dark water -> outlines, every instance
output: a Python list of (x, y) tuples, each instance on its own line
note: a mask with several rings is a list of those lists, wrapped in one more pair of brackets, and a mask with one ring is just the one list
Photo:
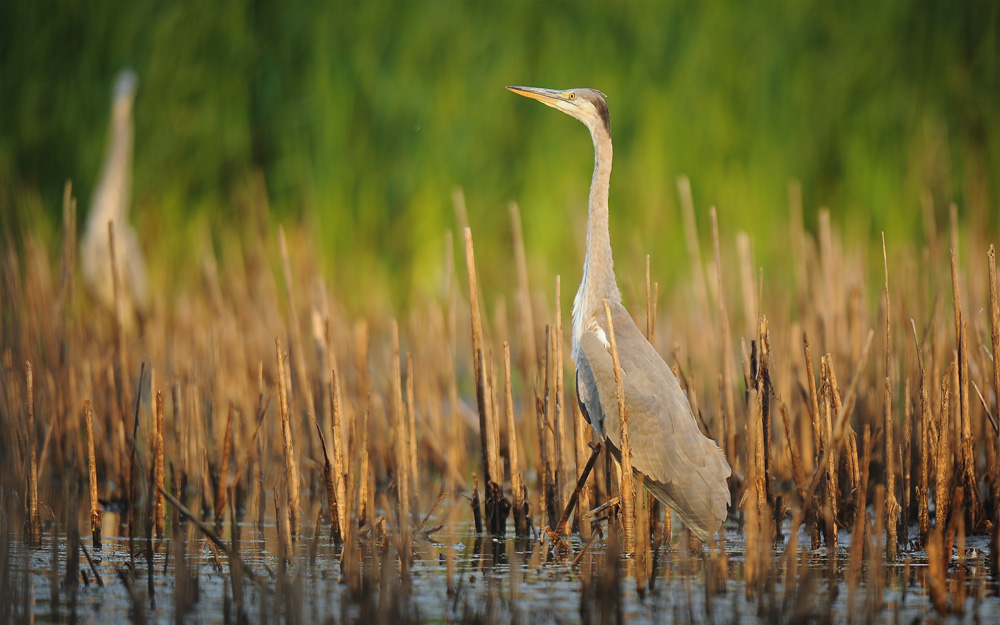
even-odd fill
[[(605, 546), (598, 539), (575, 568), (571, 562), (583, 544), (574, 537), (570, 553), (556, 553), (548, 542), (477, 539), (464, 522), (415, 539), (409, 588), (403, 582), (393, 541), (362, 550), (363, 589), (354, 593), (341, 574), (341, 549), (331, 545), (325, 524), (317, 539), (309, 526), (296, 541), (294, 562), (283, 568), (276, 554), (277, 534), (274, 524), (239, 524), (239, 550), (246, 566), (261, 582), (243, 581), (242, 609), (249, 622), (403, 622), (410, 620), (439, 623), (476, 622), (571, 623), (622, 618), (627, 623), (735, 623), (833, 621), (908, 623), (916, 621), (958, 623), (1000, 623), (1000, 606), (996, 581), (988, 577), (985, 560), (987, 541), (974, 536), (966, 542), (966, 595), (964, 614), (941, 617), (935, 613), (926, 590), (926, 555), (921, 551), (903, 552), (898, 562), (885, 567), (879, 592), (876, 572), (865, 570), (862, 585), (852, 600), (844, 579), (850, 535), (840, 535), (840, 549), (807, 551), (798, 586), (788, 591), (777, 581), (761, 595), (746, 599), (743, 542), (734, 528), (726, 532), (728, 561), (723, 593), (706, 593), (706, 562), (678, 547), (657, 553), (657, 574), (650, 588), (640, 595), (634, 578), (621, 577), (615, 593), (605, 585)], [(131, 621), (157, 623), (238, 623), (227, 559), (221, 552), (217, 559), (197, 528), (182, 526), (184, 559), (195, 584), (178, 574), (176, 542), (154, 542), (152, 592), (148, 586), (147, 541), (135, 540), (136, 582), (130, 595), (128, 539), (119, 536), (116, 515), (106, 514), (103, 550), (91, 553), (105, 586), (99, 587), (82, 553), (74, 608), (71, 586), (66, 583), (66, 536), (47, 533), (40, 548), (28, 548), (16, 541), (10, 542), (11, 581), (27, 618), (37, 623), (64, 622), (116, 624)], [(447, 554), (454, 560), (453, 593), (448, 593)], [(948, 578), (956, 578), (956, 552)], [(225, 540), (233, 539), (232, 528), (225, 528)], [(197, 585), (197, 597), (185, 589)], [(802, 535), (799, 543), (808, 545), (808, 536)], [(80, 538), (90, 550), (90, 537)]]

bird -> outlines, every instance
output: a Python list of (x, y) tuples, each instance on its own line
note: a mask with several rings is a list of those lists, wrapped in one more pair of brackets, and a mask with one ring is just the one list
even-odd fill
[(81, 239), (80, 250), (82, 272), (86, 285), (97, 300), (110, 310), (115, 310), (108, 223), (112, 224), (123, 305), (129, 320), (137, 318), (141, 321), (143, 311), (148, 307), (148, 292), (146, 268), (141, 245), (137, 234), (128, 222), (127, 215), (130, 202), (134, 135), (133, 124), (133, 106), (137, 85), (137, 75), (131, 70), (124, 70), (118, 74), (114, 84), (108, 145), (101, 175), (91, 200), (86, 227)]
[(586, 419), (615, 455), (620, 458), (621, 435), (614, 369), (604, 303), (610, 310), (623, 383), (633, 470), (646, 476), (645, 487), (657, 499), (673, 510), (690, 530), (707, 544), (725, 521), (731, 497), (727, 481), (732, 471), (720, 447), (700, 431), (688, 399), (668, 365), (638, 328), (623, 304), (614, 272), (609, 227), (609, 191), (613, 152), (609, 110), (603, 92), (587, 88), (561, 90), (509, 85), (508, 90), (548, 105), (581, 121), (590, 131), (596, 157), (589, 195), (586, 250), (581, 283), (574, 299), (572, 318), (572, 355), (576, 370), (577, 399)]

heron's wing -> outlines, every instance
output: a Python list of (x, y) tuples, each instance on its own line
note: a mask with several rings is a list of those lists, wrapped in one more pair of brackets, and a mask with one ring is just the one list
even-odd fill
[[(659, 485), (660, 493), (655, 485), (651, 491), (680, 513), (690, 528), (712, 534), (724, 518), (731, 497), (725, 480), (732, 472), (719, 447), (699, 430), (686, 396), (667, 365), (638, 329), (628, 313), (620, 304), (610, 304), (620, 362), (622, 369), (633, 466)], [(601, 312), (588, 324), (580, 339), (581, 355), (577, 362), (580, 379), (588, 382), (585, 396), (581, 393), (593, 422), (595, 410), (602, 416), (603, 433), (615, 447), (620, 447), (620, 433), (613, 364), (604, 316)]]

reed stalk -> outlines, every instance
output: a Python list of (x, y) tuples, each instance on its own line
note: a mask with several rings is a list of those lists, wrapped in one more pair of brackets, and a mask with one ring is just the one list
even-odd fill
[(520, 469), (519, 450), (516, 424), (514, 419), (513, 398), (511, 374), (510, 345), (505, 341), (503, 345), (504, 359), (504, 399), (506, 422), (508, 437), (508, 460), (511, 476), (511, 487), (513, 503), (513, 516), (516, 536), (525, 538), (529, 533), (530, 519), (526, 496), (526, 491)]
[[(884, 269), (885, 327), (884, 362), (885, 375), (884, 380), (883, 439), (884, 468), (886, 533), (885, 556), (887, 561), (894, 561), (898, 554), (898, 545), (897, 522), (900, 511), (895, 492), (895, 468), (893, 436), (892, 394), (891, 321), (891, 313), (887, 258), (884, 231), (882, 237), (882, 246)], [(859, 506), (858, 514), (863, 516), (863, 508)], [(867, 484), (867, 480), (861, 483)]]
[(613, 362), (621, 440), (621, 473), (619, 487), (621, 505), (621, 515), (625, 554), (636, 554), (636, 538), (635, 531), (636, 515), (635, 500), (636, 494), (632, 469), (632, 452), (628, 432), (628, 420), (629, 416), (626, 404), (621, 368), (610, 307), (605, 299), (604, 308), (611, 353)]
[(35, 417), (33, 371), (30, 361), (25, 361), (27, 424), (28, 467), (27, 508), (27, 544), (34, 546), (41, 544), (41, 524), (39, 514), (38, 489), (38, 470), (35, 434)]
[(154, 509), (153, 513), (156, 536), (161, 539), (164, 534), (165, 508), (161, 491), (164, 487), (164, 464), (165, 460), (164, 445), (164, 422), (163, 418), (164, 398), (162, 390), (158, 390), (156, 395), (153, 442), (153, 487)]
[(300, 499), (300, 485), (291, 424), (290, 419), (285, 361), (285, 357), (279, 337), (275, 337), (279, 394), (279, 414), (281, 427), (285, 476), (288, 488), (288, 504), (287, 513), (289, 524), (289, 532), (292, 537), (297, 536), (298, 526), (298, 520), (301, 508)]
[(733, 470), (738, 470), (736, 448), (735, 399), (733, 395), (735, 369), (731, 348), (731, 334), (727, 308), (725, 303), (721, 256), (716, 209), (712, 207), (710, 212), (715, 260), (718, 297), (718, 309), (722, 356), (721, 367), (722, 372), (724, 408), (723, 420), (725, 437), (725, 454), (733, 465)]
[(103, 509), (98, 500), (98, 489), (92, 409), (90, 399), (84, 401), (84, 408), (88, 455), (90, 502), (91, 518), (92, 545), (95, 550), (100, 550), (102, 545), (102, 527)]

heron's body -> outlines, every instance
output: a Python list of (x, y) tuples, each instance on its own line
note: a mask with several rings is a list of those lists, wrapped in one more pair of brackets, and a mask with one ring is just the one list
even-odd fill
[(684, 523), (702, 539), (707, 540), (722, 526), (731, 497), (726, 480), (732, 472), (720, 448), (700, 432), (687, 398), (673, 373), (636, 325), (622, 304), (613, 269), (608, 220), (608, 196), (613, 151), (608, 110), (602, 94), (592, 89), (551, 90), (526, 87), (509, 87), (512, 91), (540, 101), (582, 121), (590, 130), (595, 150), (595, 165), (588, 206), (587, 249), (581, 284), (574, 301), (572, 355), (576, 365), (578, 399), (589, 422), (617, 455), (621, 440), (614, 371), (604, 305), (606, 300), (610, 308), (622, 374), (634, 470), (646, 475), (645, 487), (658, 499), (675, 511)]
[(92, 198), (86, 228), (81, 240), (80, 251), (83, 276), (90, 290), (99, 301), (112, 310), (114, 303), (113, 280), (111, 269), (108, 223), (112, 224), (115, 237), (115, 248), (121, 284), (121, 293), (127, 312), (138, 313), (146, 307), (148, 300), (145, 265), (139, 239), (127, 220), (127, 212), (130, 200), (133, 145), (132, 107), (136, 83), (135, 74), (124, 71), (118, 78), (115, 86), (109, 144), (100, 179)]

